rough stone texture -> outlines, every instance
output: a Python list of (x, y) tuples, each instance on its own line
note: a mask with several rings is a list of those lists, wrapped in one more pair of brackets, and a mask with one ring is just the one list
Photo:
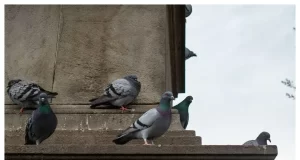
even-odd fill
[[(6, 6), (5, 29), (5, 85), (11, 78), (20, 78), (37, 82), (46, 89), (58, 92), (59, 96), (52, 102), (56, 104), (87, 104), (89, 99), (100, 95), (105, 87), (111, 82), (128, 74), (136, 74), (142, 83), (142, 87), (141, 92), (137, 99), (134, 103), (145, 104), (158, 103), (161, 95), (166, 89), (165, 59), (166, 45), (166, 6), (162, 5), (115, 5), (107, 6), (103, 5), (93, 6), (83, 5), (85, 6), (34, 5), (36, 6)], [(11, 102), (5, 92), (6, 98), (6, 104), (11, 104)]]
[[(51, 91), (52, 90), (54, 66), (55, 60), (59, 15), (59, 6), (34, 6), (28, 5), (24, 6), (20, 5), (6, 5), (5, 8), (5, 83), (6, 85), (10, 79), (19, 78), (37, 82), (46, 89)], [(8, 104), (13, 104), (12, 103), (5, 91), (5, 103)]]
[[(53, 158), (58, 159), (191, 159), (210, 160), (214, 159), (221, 160), (274, 160), (277, 155), (277, 146), (267, 146), (267, 148), (250, 146), (252, 147), (240, 146), (225, 146), (221, 145), (215, 146), (207, 146), (177, 145), (178, 146), (170, 145), (157, 145), (153, 146), (133, 145), (122, 145), (124, 146), (116, 145), (72, 145), (49, 145), (31, 146), (9, 145), (5, 145), (5, 155), (7, 159), (49, 159)], [(26, 155), (19, 155), (26, 152)]]
[[(121, 113), (121, 110), (117, 109), (91, 109), (87, 106), (73, 106), (73, 108), (64, 108), (60, 105), (52, 107), (58, 119), (58, 123), (57, 130), (121, 130), (127, 128), (147, 110), (154, 106), (136, 107), (136, 111)], [(18, 114), (19, 108), (14, 106), (9, 105), (6, 106), (5, 123), (5, 130), (24, 130), (28, 119), (32, 111), (27, 111), (23, 114), (21, 116)], [(177, 111), (173, 109), (172, 122), (169, 130), (183, 130), (182, 125), (181, 127), (179, 116)]]
[(159, 102), (161, 94), (165, 91), (165, 54), (166, 44), (165, 40), (166, 32), (165, 22), (166, 18), (166, 7), (162, 5), (160, 6), (132, 6), (128, 5), (124, 6), (115, 5), (113, 6), (62, 6), (62, 24), (59, 44), (58, 48), (57, 63), (55, 76), (54, 89), (60, 94), (53, 102), (59, 104), (65, 104), (88, 103), (89, 99), (100, 95), (105, 87), (111, 82), (128, 74), (136, 74), (141, 82), (142, 86), (141, 92), (135, 103), (152, 103)]
[[(55, 133), (55, 135), (53, 133), (53, 136), (58, 135), (70, 136), (80, 136), (85, 135), (83, 136), (108, 135), (116, 135), (122, 132), (123, 131), (117, 130), (103, 130), (99, 131), (95, 130), (87, 130), (83, 131), (79, 130), (56, 130)], [(196, 134), (194, 130), (176, 130), (172, 131), (168, 131), (162, 136), (175, 137), (191, 137), (196, 136)], [(5, 135), (9, 136), (14, 135), (18, 136), (22, 135), (23, 136), (25, 130), (5, 130)]]
[[(113, 144), (113, 139), (115, 139), (117, 135), (105, 136), (101, 135), (85, 136), (72, 136), (72, 139), (71, 137), (62, 135), (56, 136), (53, 135), (48, 139), (43, 142), (43, 144), (58, 144), (62, 145), (69, 144), (81, 144), (98, 145), (109, 144)], [(161, 137), (155, 140), (155, 144), (172, 145), (201, 145), (201, 139), (202, 138), (193, 136), (194, 137)], [(25, 143), (24, 138), (24, 136), (20, 137), (5, 136), (5, 143), (7, 144), (22, 145)], [(144, 144), (144, 141), (141, 139), (137, 140), (133, 140), (127, 143), (130, 144)]]
[[(122, 132), (117, 130), (103, 131), (74, 131), (56, 130), (48, 139), (43, 142), (43, 144), (62, 144), (60, 145), (69, 144), (86, 144), (93, 145), (114, 144), (112, 141), (115, 137)], [(155, 140), (155, 144), (170, 145), (201, 145), (201, 137), (193, 135), (194, 131), (169, 131), (161, 137)], [(25, 130), (20, 130), (18, 131), (5, 131), (5, 144), (24, 145)], [(142, 140), (132, 140), (127, 144), (142, 144), (145, 142)]]

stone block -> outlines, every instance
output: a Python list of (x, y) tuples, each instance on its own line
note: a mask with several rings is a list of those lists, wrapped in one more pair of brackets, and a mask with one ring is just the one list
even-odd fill
[[(112, 140), (116, 138), (121, 132), (116, 130), (104, 131), (72, 131), (56, 130), (48, 139), (43, 142), (43, 144), (86, 144), (93, 145), (114, 144)], [(194, 131), (169, 131), (162, 136), (155, 140), (154, 139), (155, 144), (170, 145), (201, 145), (201, 137), (197, 136), (191, 134)], [(20, 131), (5, 131), (5, 144), (12, 144), (17, 145), (17, 144), (21, 145), (25, 143), (24, 136), (25, 138), (25, 131), (18, 130)], [(139, 140), (133, 140), (127, 143), (129, 144), (142, 144), (145, 142), (141, 139)], [(187, 136), (188, 133), (192, 136)]]
[(88, 100), (103, 93), (103, 89), (111, 82), (128, 74), (136, 74), (141, 82), (142, 86), (140, 94), (135, 103), (146, 104), (159, 102), (161, 95), (166, 89), (165, 67), (166, 33), (166, 6), (143, 6), (120, 5), (116, 6), (62, 6), (62, 15), (63, 19), (62, 26), (58, 48), (57, 63), (55, 75), (54, 90), (60, 94), (52, 103), (59, 104), (87, 104)]
[[(55, 60), (59, 20), (59, 13), (60, 6), (50, 5), (5, 5), (5, 85), (7, 85), (8, 81), (12, 79), (19, 78), (35, 82), (40, 84), (44, 88), (51, 91), (53, 83), (53, 77)], [(8, 104), (13, 104), (12, 103), (5, 90), (5, 103)]]
[(201, 145), (197, 146), (189, 145), (162, 145), (146, 146), (138, 144), (126, 145), (96, 145), (80, 144), (82, 145), (71, 144), (61, 145), (58, 144), (54, 145), (27, 146), (21, 145), (5, 145), (5, 157), (8, 159), (57, 159), (169, 159), (186, 160), (184, 159), (211, 160), (213, 159), (218, 160), (274, 160), (278, 153), (277, 146), (267, 146), (265, 150), (262, 146), (257, 147), (253, 146), (248, 147), (237, 145)]
[[(155, 106), (132, 106), (132, 108), (137, 108), (133, 110), (135, 111), (121, 113), (121, 109), (91, 109), (87, 106), (83, 105), (79, 105), (71, 107), (66, 107), (63, 105), (52, 105), (53, 110), (56, 114), (58, 121), (57, 130), (122, 130), (128, 127), (145, 112), (150, 108), (152, 108)], [(31, 114), (32, 111), (28, 110), (21, 115), (18, 114), (19, 110), (18, 106), (7, 105), (5, 110), (5, 130), (24, 130), (26, 126), (27, 120)], [(169, 130), (184, 130), (181, 126), (179, 116), (177, 111), (173, 109), (172, 114), (172, 122)]]

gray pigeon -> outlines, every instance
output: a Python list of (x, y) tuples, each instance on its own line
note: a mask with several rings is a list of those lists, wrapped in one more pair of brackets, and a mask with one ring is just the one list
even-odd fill
[(248, 147), (248, 145), (252, 146), (267, 145), (267, 139), (270, 143), (271, 142), (270, 135), (268, 132), (261, 132), (257, 138), (255, 139), (257, 140), (250, 140), (244, 143), (243, 145), (247, 145)]
[(48, 97), (46, 93), (41, 93), (39, 97), (39, 104), (37, 109), (32, 112), (32, 114), (27, 123), (25, 133), (25, 145), (34, 145), (34, 144), (38, 145), (53, 134), (56, 128), (57, 124), (57, 118), (56, 116), (52, 110), (48, 102)]
[[(112, 141), (116, 144), (122, 145), (125, 144), (133, 139), (143, 139), (144, 141), (144, 145), (154, 145), (154, 144), (153, 140), (158, 137), (159, 137), (165, 133), (168, 129), (171, 123), (172, 116), (171, 111), (171, 100), (174, 100), (173, 93), (168, 91), (163, 94), (159, 104), (158, 107), (150, 109), (145, 113), (129, 127), (119, 135)], [(151, 140), (153, 144), (148, 144), (147, 140)]]
[(186, 129), (187, 126), (189, 121), (189, 111), (188, 113), (189, 106), (193, 100), (193, 97), (191, 96), (187, 96), (184, 100), (175, 106), (173, 107), (178, 110), (180, 117), (180, 121), (183, 128)]
[(103, 105), (109, 105), (121, 107), (121, 110), (127, 110), (127, 108), (125, 108), (125, 106), (135, 100), (139, 93), (141, 88), (141, 83), (137, 80), (137, 76), (135, 75), (128, 75), (121, 79), (118, 79), (109, 84), (102, 96), (89, 100), (91, 103), (91, 108), (95, 108), (96, 106)]
[(43, 92), (47, 94), (48, 96), (48, 98), (55, 98), (56, 94), (57, 95), (59, 94), (55, 92), (51, 92), (44, 89), (42, 87), (35, 83), (30, 83), (26, 81), (19, 79), (9, 80), (7, 87), (7, 92), (11, 100), (15, 103), (22, 106), (20, 113), (22, 113), (24, 108), (29, 109), (29, 108), (33, 108), (35, 109), (38, 102), (39, 95)]
[(188, 4), (186, 5), (185, 6), (185, 17), (187, 17), (191, 15), (192, 11), (192, 5)]
[(190, 57), (197, 56), (193, 51), (191, 51), (187, 48), (185, 48), (185, 60), (189, 59)]

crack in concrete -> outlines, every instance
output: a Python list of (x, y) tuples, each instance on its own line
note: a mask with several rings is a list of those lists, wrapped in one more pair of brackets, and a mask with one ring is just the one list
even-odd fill
[(57, 38), (56, 47), (55, 56), (54, 67), (52, 83), (52, 92), (54, 88), (55, 78), (57, 63), (57, 58), (59, 46), (60, 37), (62, 32), (62, 26), (63, 22), (62, 13), (62, 7), (64, 6), (60, 5), (59, 18), (58, 29)]

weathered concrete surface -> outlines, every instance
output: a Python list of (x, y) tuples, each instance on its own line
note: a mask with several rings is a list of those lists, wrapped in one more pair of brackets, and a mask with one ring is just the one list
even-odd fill
[(137, 99), (136, 103), (150, 103), (159, 102), (160, 98), (166, 87), (165, 75), (166, 25), (166, 6), (158, 6), (148, 5), (146, 6), (115, 5), (111, 6), (63, 6), (61, 11), (62, 17), (61, 31), (58, 49), (57, 62), (55, 77), (54, 88), (60, 95), (52, 102), (59, 104), (78, 103), (87, 103), (89, 99), (100, 95), (105, 87), (112, 81), (128, 74), (136, 74), (141, 82), (142, 86), (141, 92)]
[[(101, 136), (103, 135), (95, 136), (82, 136), (74, 137), (76, 136), (71, 136), (72, 138), (62, 135), (55, 136), (53, 135), (43, 142), (43, 144), (59, 144), (63, 145), (68, 144), (81, 144), (98, 145), (109, 144), (113, 144), (113, 142), (112, 142), (116, 137), (116, 135), (108, 136)], [(155, 144), (170, 145), (201, 145), (201, 138), (199, 137), (161, 137), (153, 141)], [(8, 144), (18, 145), (22, 145), (25, 143), (24, 136), (20, 137), (5, 136), (5, 143)], [(130, 144), (144, 144), (144, 141), (141, 139), (137, 140), (133, 140), (127, 143)]]
[[(19, 78), (37, 82), (46, 89), (51, 91), (52, 89), (54, 67), (56, 50), (59, 16), (59, 6), (54, 6), (10, 5), (5, 5), (5, 83), (6, 85), (10, 79)], [(13, 104), (12, 103), (5, 91), (5, 103), (8, 104)]]
[[(51, 135), (48, 139), (43, 142), (43, 144), (87, 144), (92, 145), (115, 144), (111, 141), (116, 138), (117, 135), (121, 133), (121, 131), (116, 131), (116, 130), (108, 132), (104, 132), (98, 131), (99, 132), (91, 131), (86, 131), (82, 132), (74, 131), (66, 131), (58, 130)], [(155, 144), (170, 145), (201, 145), (201, 137), (193, 135), (188, 137), (186, 134), (191, 134), (191, 131), (169, 131), (161, 137), (155, 140)], [(23, 145), (24, 143), (25, 131), (5, 131), (5, 144)], [(142, 144), (145, 142), (142, 140), (132, 140), (127, 144)]]
[[(89, 99), (100, 95), (105, 87), (112, 81), (128, 74), (136, 74), (142, 83), (142, 87), (141, 92), (135, 103), (152, 103), (159, 102), (161, 94), (165, 91), (166, 87), (165, 60), (165, 54), (167, 46), (166, 41), (166, 21), (167, 17), (165, 5), (139, 5), (135, 6), (131, 5), (114, 5), (108, 6), (102, 5), (94, 6), (70, 6), (48, 5), (42, 6), (37, 5), (33, 6), (6, 6), (5, 28), (5, 85), (11, 78), (20, 78), (37, 82), (46, 89), (56, 91), (60, 94), (52, 102), (56, 104), (69, 104), (88, 103)], [(6, 95), (6, 104), (11, 104), (11, 102)]]
[[(79, 136), (89, 136), (106, 135), (117, 135), (121, 133), (123, 131), (119, 130), (87, 130), (83, 131), (79, 130), (56, 130), (53, 135), (53, 136), (58, 135), (62, 135), (71, 137), (72, 136), (78, 137)], [(173, 137), (191, 137), (196, 136), (196, 134), (194, 130), (176, 130), (172, 131), (168, 131), (162, 136)], [(9, 135), (23, 136), (25, 131), (26, 130), (5, 130), (5, 135), (11, 136)]]
[[(277, 146), (269, 146), (265, 149), (262, 147), (258, 147), (250, 146), (252, 147), (238, 146), (226, 146), (220, 145), (216, 146), (210, 145), (205, 146), (179, 145), (175, 146), (171, 145), (152, 146), (134, 145), (84, 145), (45, 145), (35, 146), (13, 145), (5, 145), (5, 155), (7, 159), (13, 158), (18, 159), (26, 159), (30, 158), (35, 159), (48, 159), (52, 158), (59, 159), (108, 159), (145, 159), (149, 158), (154, 159), (192, 159), (209, 160), (213, 159), (224, 160), (274, 160), (277, 155)], [(19, 155), (23, 153), (26, 153), (26, 155)]]
[[(65, 108), (61, 105), (55, 106), (52, 107), (58, 119), (58, 123), (57, 130), (122, 130), (128, 127), (146, 111), (150, 108), (153, 108), (153, 106), (137, 107), (135, 111), (121, 113), (121, 109), (91, 109), (87, 106), (74, 106), (70, 108)], [(19, 112), (19, 108), (14, 109), (13, 106), (7, 105), (5, 113), (5, 130), (14, 130), (25, 129), (28, 117), (29, 117), (32, 111), (27, 111), (20, 116), (18, 113)], [(182, 125), (181, 127), (179, 116), (177, 111), (173, 109), (172, 112), (172, 122), (169, 130), (183, 130)], [(62, 106), (62, 108), (59, 107)]]

